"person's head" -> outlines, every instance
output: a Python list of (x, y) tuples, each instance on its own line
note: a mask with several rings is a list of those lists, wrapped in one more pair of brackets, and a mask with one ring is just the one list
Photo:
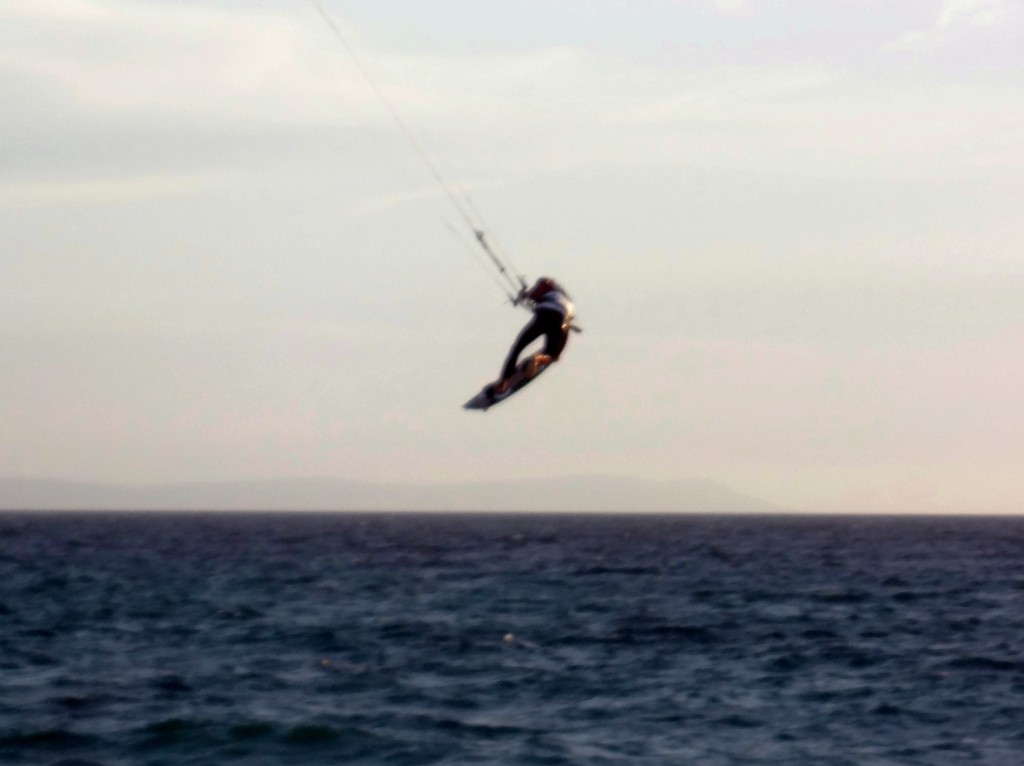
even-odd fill
[(546, 277), (540, 277), (529, 291), (529, 295), (535, 300), (539, 299), (552, 290), (558, 289), (557, 285), (553, 279)]

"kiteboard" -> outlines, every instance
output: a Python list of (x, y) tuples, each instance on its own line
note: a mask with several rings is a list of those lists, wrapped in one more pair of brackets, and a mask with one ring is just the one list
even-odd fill
[(494, 390), (500, 381), (488, 384), (476, 395), (464, 404), (464, 409), (485, 411), (492, 406), (506, 400), (538, 377), (546, 369), (551, 365), (552, 361), (551, 357), (542, 353), (537, 353), (527, 358), (517, 366), (515, 371), (508, 379), (509, 387), (501, 394), (496, 394)]

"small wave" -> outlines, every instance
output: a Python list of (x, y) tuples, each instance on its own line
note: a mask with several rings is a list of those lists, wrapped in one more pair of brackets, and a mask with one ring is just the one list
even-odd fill
[(260, 618), (264, 616), (262, 612), (256, 608), (245, 605), (237, 605), (235, 606), (222, 608), (217, 614), (217, 618), (228, 621), (248, 621)]
[(63, 729), (44, 729), (32, 731), (8, 733), (0, 736), (0, 747), (36, 748), (43, 749), (59, 749), (63, 750), (88, 747), (96, 744), (101, 740), (97, 737)]
[(904, 711), (900, 707), (890, 703), (881, 703), (871, 710), (871, 713), (875, 715), (884, 716), (888, 717), (901, 715)]
[(949, 669), (1000, 672), (1024, 672), (1024, 662), (980, 656), (967, 656), (950, 660), (947, 665)]
[(289, 729), (284, 736), (285, 742), (296, 745), (314, 745), (338, 740), (342, 736), (339, 730), (327, 725), (317, 724), (302, 724)]
[(159, 677), (152, 682), (152, 687), (163, 693), (168, 694), (179, 694), (186, 693), (192, 690), (191, 685), (184, 679), (177, 675), (171, 674)]
[(250, 721), (231, 725), (228, 730), (229, 737), (233, 740), (238, 741), (249, 741), (264, 738), (270, 736), (274, 731), (274, 726), (268, 722), (260, 721)]
[(114, 696), (100, 693), (98, 694), (69, 694), (53, 697), (48, 700), (49, 704), (55, 707), (69, 711), (81, 711), (99, 707), (114, 700)]
[(813, 594), (810, 596), (814, 601), (825, 604), (861, 604), (869, 601), (874, 597), (870, 593), (858, 590), (838, 590), (836, 591), (826, 591)]
[(314, 721), (295, 724), (287, 728), (281, 737), (281, 743), (289, 749), (300, 749), (304, 752), (313, 752), (323, 749), (340, 762), (344, 762), (374, 756), (396, 745), (398, 741), (367, 729), (342, 722), (336, 723), (332, 722)]
[(624, 643), (659, 643), (663, 642), (678, 643), (691, 643), (704, 645), (716, 642), (717, 638), (714, 632), (708, 628), (700, 626), (669, 624), (656, 624), (642, 626), (626, 625), (616, 632)]
[(630, 567), (628, 566), (622, 567), (600, 566), (601, 565), (577, 570), (574, 576), (613, 575), (642, 576), (643, 575), (656, 575), (661, 574), (661, 569), (654, 567), (640, 566)]
[(732, 728), (751, 729), (764, 726), (764, 722), (747, 716), (736, 714), (730, 714), (715, 721), (716, 725)]
[(838, 635), (832, 630), (821, 628), (812, 628), (801, 632), (800, 636), (811, 641), (826, 640), (830, 640), (838, 638)]
[(786, 673), (794, 672), (807, 666), (809, 662), (809, 658), (804, 654), (797, 652), (786, 652), (770, 659), (766, 664), (768, 669), (773, 672)]

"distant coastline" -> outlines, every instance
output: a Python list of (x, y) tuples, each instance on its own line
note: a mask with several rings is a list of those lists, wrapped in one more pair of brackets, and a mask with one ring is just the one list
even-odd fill
[(144, 510), (417, 511), (543, 511), (756, 512), (781, 512), (787, 510), (762, 499), (745, 495), (715, 482), (698, 479), (685, 479), (661, 481), (605, 476), (573, 476), (560, 478), (445, 484), (416, 484), (378, 483), (326, 478), (297, 478), (236, 482), (171, 483), (136, 486), (40, 479), (0, 478), (0, 510)]

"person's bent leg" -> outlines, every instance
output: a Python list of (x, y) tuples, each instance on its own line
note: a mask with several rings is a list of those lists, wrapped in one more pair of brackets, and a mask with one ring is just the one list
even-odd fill
[(541, 319), (544, 327), (545, 343), (543, 353), (550, 357), (551, 362), (558, 361), (567, 343), (569, 332), (564, 325), (564, 318), (555, 312), (545, 312), (539, 313), (547, 315)]
[(500, 380), (504, 381), (511, 377), (515, 371), (519, 356), (527, 346), (546, 332), (543, 322), (538, 314), (521, 332), (511, 349), (504, 365)]

